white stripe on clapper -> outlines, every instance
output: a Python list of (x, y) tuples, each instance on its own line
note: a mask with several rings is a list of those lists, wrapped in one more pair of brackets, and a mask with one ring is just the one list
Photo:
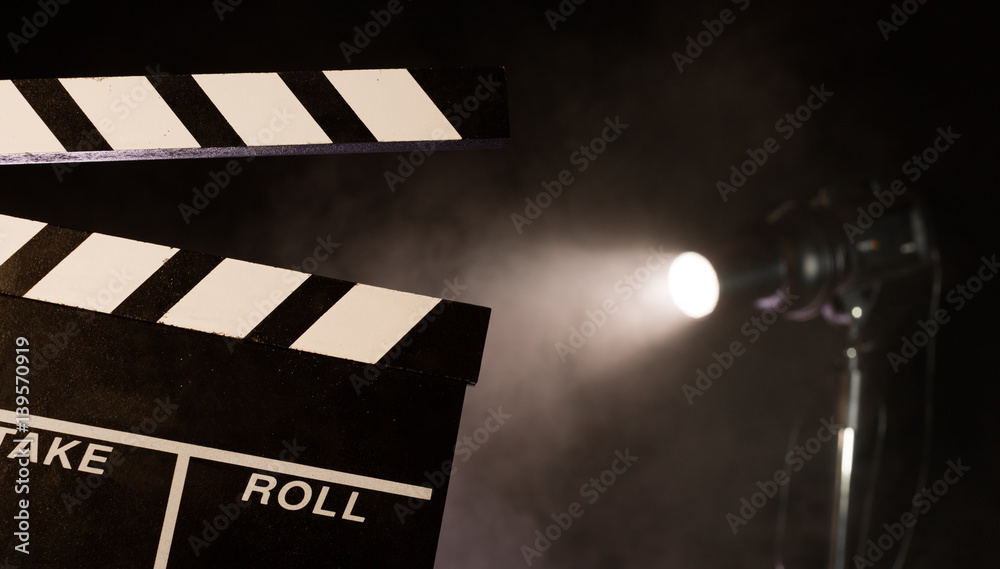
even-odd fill
[(243, 338), (308, 278), (307, 274), (231, 259), (226, 259), (218, 266), (160, 318), (159, 323), (238, 338)]
[(408, 141), (461, 140), (461, 136), (435, 104), (406, 69), (386, 69), (382, 70), (352, 70), (323, 72), (379, 142)]
[(176, 253), (177, 249), (100, 234), (92, 234), (25, 294), (26, 298), (92, 310), (109, 314)]
[(0, 215), (0, 265), (7, 261), (11, 256), (19, 250), (32, 238), (45, 227), (45, 223), (33, 221), (2, 215)]
[(193, 75), (194, 79), (245, 143), (249, 146), (328, 144), (333, 143), (277, 73), (247, 73), (243, 74), (215, 74)]
[(376, 363), (431, 310), (439, 303), (440, 299), (359, 284), (353, 287), (292, 344), (293, 349), (352, 360), (364, 363)]
[(60, 79), (62, 85), (114, 150), (163, 149), (197, 148), (201, 147), (146, 77), (140, 76)]
[(0, 80), (0, 154), (63, 152), (65, 149), (19, 91), (11, 80)]

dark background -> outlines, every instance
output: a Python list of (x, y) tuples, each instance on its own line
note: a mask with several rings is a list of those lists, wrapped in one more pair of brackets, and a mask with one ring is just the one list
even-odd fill
[[(618, 449), (641, 457), (534, 565), (544, 567), (770, 567), (779, 504), (771, 502), (734, 537), (724, 517), (782, 465), (790, 429), (818, 427), (844, 345), (844, 332), (820, 321), (778, 323), (691, 407), (679, 389), (739, 335), (753, 308), (718, 313), (700, 322), (685, 321), (673, 310), (633, 299), (563, 364), (553, 348), (607, 298), (621, 299), (613, 284), (642, 263), (650, 246), (677, 253), (699, 243), (727, 239), (782, 199), (806, 197), (822, 186), (872, 176), (886, 183), (901, 176), (901, 164), (933, 142), (937, 128), (950, 126), (962, 136), (910, 189), (926, 196), (943, 238), (944, 292), (976, 273), (980, 260), (999, 251), (995, 223), (995, 53), (991, 21), (979, 8), (930, 0), (886, 41), (875, 23), (893, 13), (891, 2), (768, 3), (755, 0), (680, 74), (670, 57), (725, 8), (738, 9), (732, 2), (628, 3), (588, 0), (553, 31), (543, 13), (558, 3), (404, 3), (405, 9), (349, 64), (340, 49), (384, 2), (340, 4), (245, 0), (221, 20), (211, 1), (102, 3), (70, 1), (19, 53), (0, 44), (0, 78), (142, 75), (148, 65), (173, 73), (501, 65), (508, 71), (512, 139), (502, 151), (436, 153), (393, 193), (383, 177), (398, 166), (397, 154), (259, 158), (188, 225), (177, 210), (227, 162), (223, 159), (81, 165), (59, 182), (51, 166), (4, 166), (0, 180), (0, 213), (286, 267), (310, 255), (316, 238), (329, 236), (343, 245), (318, 274), (431, 295), (455, 278), (468, 287), (459, 299), (494, 308), (480, 384), (468, 393), (461, 434), (470, 435), (498, 408), (514, 416), (459, 468), (453, 480), (438, 555), (438, 567), (521, 567), (521, 548), (575, 500), (583, 483), (610, 466)], [(946, 460), (960, 458), (974, 468), (919, 523), (907, 563), (909, 567), (997, 566), (997, 373), (996, 286), (992, 281), (939, 334), (935, 430), (929, 481), (939, 478)], [(774, 131), (774, 123), (822, 84), (835, 95), (726, 204), (714, 184)], [(535, 221), (518, 234), (510, 219), (569, 163), (570, 154), (616, 116), (631, 126)], [(40, 8), (34, 2), (4, 2), (0, 27), (6, 36)], [(916, 367), (898, 377), (897, 387), (922, 389)], [(927, 289), (926, 279), (904, 286), (910, 292)]]

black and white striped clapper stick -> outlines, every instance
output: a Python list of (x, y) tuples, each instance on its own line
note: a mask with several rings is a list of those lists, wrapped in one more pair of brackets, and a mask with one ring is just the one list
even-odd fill
[(443, 288), (441, 299), (319, 277), (298, 272), (0, 215), (0, 363), (0, 530), (10, 563), (39, 568), (358, 567), (432, 568), (454, 454), (465, 388), (478, 377), (490, 310), (453, 301), (463, 287), (453, 281)]
[(260, 155), (368, 152), (501, 147), (509, 136), (505, 72), (502, 67), (490, 68), (345, 70), (306, 72), (169, 75), (52, 79), (0, 80), (0, 163), (68, 162)]

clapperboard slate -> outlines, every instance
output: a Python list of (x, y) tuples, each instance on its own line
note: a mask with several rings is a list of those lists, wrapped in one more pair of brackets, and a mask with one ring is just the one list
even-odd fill
[[(452, 458), (466, 385), (477, 378), (489, 315), (488, 309), (98, 234), (71, 230), (0, 215), (0, 344), (6, 352), (0, 398), (2, 530), (6, 554), (24, 567), (432, 567), (448, 479), (435, 474)], [(14, 494), (18, 475), (15, 380), (19, 370), (28, 381), (29, 451), (28, 494)], [(15, 501), (29, 498), (29, 555), (13, 555)], [(16, 362), (17, 347), (29, 357)]]
[[(148, 568), (247, 567), (428, 568), (433, 566), (465, 388), (478, 379), (489, 316), (488, 308), (358, 284), (0, 215), (0, 535), (0, 563), (23, 568)], [(501, 146), (508, 135), (503, 69), (410, 70), (1, 81), (0, 163), (53, 162)], [(126, 121), (113, 115), (123, 96), (143, 100)], [(482, 113), (469, 113), (471, 97)]]

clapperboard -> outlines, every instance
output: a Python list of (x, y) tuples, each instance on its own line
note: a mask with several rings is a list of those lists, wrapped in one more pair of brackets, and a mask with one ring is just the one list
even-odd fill
[[(0, 562), (23, 568), (391, 567), (433, 567), (465, 391), (478, 378), (490, 310), (444, 298), (434, 298), (0, 215), (0, 400)], [(507, 136), (505, 98), (499, 128), (490, 120), (464, 121), (455, 132), (440, 140), (421, 134), (450, 122), (445, 108), (463, 92), (435, 72), (378, 71), (394, 92), (432, 102), (438, 116), (396, 113), (399, 131), (386, 132), (376, 114), (333, 77), (319, 88), (320, 73), (231, 79), (242, 88), (284, 85), (320, 128), (266, 141), (249, 135), (270, 121), (270, 108), (291, 103), (227, 102), (204, 77), (91, 80), (86, 88), (66, 81), (0, 82), (0, 105), (20, 105), (21, 115), (0, 117), (0, 153), (7, 162), (139, 159), (154, 157), (360, 151), (406, 148), (423, 141), (494, 145)], [(138, 84), (155, 85), (142, 131), (102, 127), (96, 98), (113, 98)], [(73, 131), (97, 128), (103, 147), (74, 146)], [(450, 77), (474, 81), (482, 73), (463, 70)], [(240, 115), (257, 110), (257, 129)], [(324, 108), (318, 92), (333, 97)]]

